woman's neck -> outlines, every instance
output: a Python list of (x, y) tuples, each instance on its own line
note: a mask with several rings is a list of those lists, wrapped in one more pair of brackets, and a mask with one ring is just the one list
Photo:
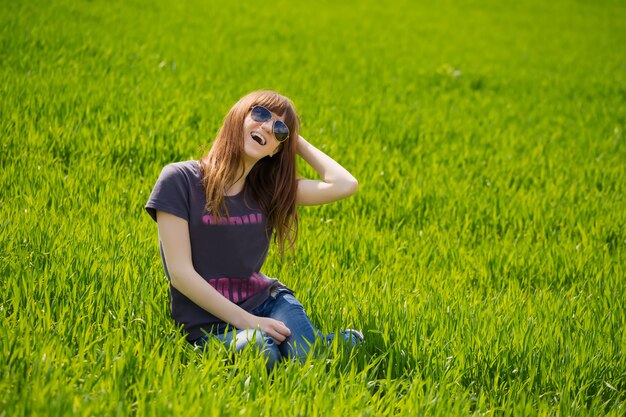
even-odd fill
[(247, 176), (254, 165), (252, 164), (244, 163), (244, 172), (242, 176), (235, 182), (226, 188), (225, 193), (226, 196), (233, 196), (239, 194), (243, 190)]

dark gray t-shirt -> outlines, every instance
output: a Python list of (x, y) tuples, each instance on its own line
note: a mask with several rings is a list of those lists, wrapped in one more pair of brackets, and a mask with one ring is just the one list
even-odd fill
[[(268, 278), (260, 272), (269, 248), (271, 232), (266, 230), (266, 215), (245, 191), (233, 196), (224, 197), (230, 217), (222, 217), (219, 222), (205, 210), (206, 198), (198, 161), (186, 161), (167, 165), (162, 171), (153, 189), (145, 208), (156, 222), (156, 211), (161, 210), (185, 219), (188, 223), (193, 265), (197, 273), (226, 298), (248, 311), (252, 310), (266, 300), (272, 288), (276, 286), (282, 286), (276, 279)], [(188, 334), (188, 340), (192, 341), (203, 335), (203, 328), (208, 332), (212, 325), (224, 322), (199, 307), (170, 284), (170, 292), (172, 315), (176, 322), (183, 325)], [(169, 279), (169, 276), (161, 244), (160, 243), (163, 266)]]

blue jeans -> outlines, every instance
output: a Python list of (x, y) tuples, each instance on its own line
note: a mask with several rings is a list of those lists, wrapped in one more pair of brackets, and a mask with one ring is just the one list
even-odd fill
[[(306, 359), (311, 347), (317, 339), (332, 341), (334, 334), (324, 335), (312, 324), (303, 307), (290, 290), (285, 288), (281, 288), (273, 291), (270, 297), (259, 306), (251, 311), (251, 314), (262, 317), (268, 317), (282, 322), (291, 330), (291, 335), (278, 346), (270, 336), (257, 329), (244, 329), (234, 332), (234, 328), (224, 323), (214, 327), (211, 335), (206, 335), (195, 341), (196, 346), (203, 347), (210, 338), (217, 338), (228, 348), (234, 347), (235, 351), (240, 351), (248, 345), (253, 344), (258, 347), (267, 360), (266, 366), (269, 371), (284, 358), (296, 358), (302, 362)], [(347, 340), (350, 336), (350, 343), (355, 343), (351, 335), (343, 335)]]

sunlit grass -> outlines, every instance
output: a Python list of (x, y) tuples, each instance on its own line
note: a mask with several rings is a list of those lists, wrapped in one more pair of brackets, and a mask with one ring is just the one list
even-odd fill
[[(198, 2), (14, 2), (1, 5), (0, 232), (0, 415), (330, 415), (623, 415), (626, 396), (625, 326), (626, 166), (624, 131), (626, 124), (626, 10), (620, 2), (458, 2), (418, 3), (398, 0), (391, 3), (318, 3)], [(169, 317), (167, 284), (158, 254), (156, 226), (142, 209), (161, 169), (167, 163), (201, 156), (228, 109), (241, 95), (258, 88), (273, 88), (291, 97), (301, 112), (304, 137), (348, 167), (361, 182), (358, 194), (344, 202), (301, 209), (298, 248), (283, 261), (272, 252), (263, 271), (292, 287), (316, 324), (325, 332), (349, 327), (363, 329), (368, 343), (350, 353), (335, 345), (304, 364), (284, 363), (270, 377), (254, 351), (233, 356), (213, 343), (203, 355), (188, 345)]]

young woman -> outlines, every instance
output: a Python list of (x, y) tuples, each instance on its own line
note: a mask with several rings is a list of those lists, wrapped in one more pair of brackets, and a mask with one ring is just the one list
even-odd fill
[[(357, 191), (358, 181), (339, 164), (299, 136), (299, 119), (291, 100), (272, 91), (257, 91), (242, 97), (230, 110), (209, 152), (198, 161), (189, 161), (170, 164), (163, 169), (145, 207), (158, 226), (162, 262), (169, 280), (172, 315), (176, 322), (183, 325), (189, 342), (201, 346), (212, 336), (239, 350), (254, 340), (266, 356), (268, 370), (284, 357), (304, 358), (315, 340), (324, 336), (312, 324), (293, 291), (277, 280), (266, 276), (260, 272), (268, 251), (272, 233), (281, 253), (295, 242), (298, 222), (296, 205), (318, 205), (348, 197)], [(321, 180), (297, 179), (296, 174), (296, 154), (300, 155), (320, 176)], [(359, 331), (347, 329), (341, 335), (354, 344), (364, 340)]]

